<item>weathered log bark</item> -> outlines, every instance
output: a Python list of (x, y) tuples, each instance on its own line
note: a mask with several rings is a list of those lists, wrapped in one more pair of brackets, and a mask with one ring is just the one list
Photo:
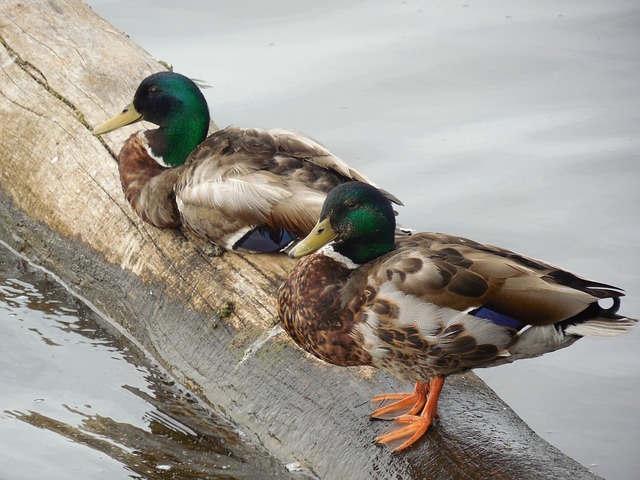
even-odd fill
[[(228, 416), (276, 456), (287, 462), (297, 460), (320, 478), (598, 478), (537, 436), (473, 374), (449, 379), (440, 403), (441, 418), (417, 446), (394, 456), (372, 442), (384, 424), (368, 420), (368, 399), (374, 394), (412, 389), (372, 370), (338, 368), (319, 363), (299, 350), (276, 325), (275, 292), (293, 262), (281, 255), (207, 257), (199, 244), (176, 231), (156, 229), (140, 221), (123, 199), (113, 154), (136, 126), (108, 136), (108, 146), (91, 135), (90, 128), (126, 105), (139, 80), (163, 67), (78, 0), (0, 2), (0, 238), (54, 272), (142, 343), (178, 380)], [(233, 312), (228, 316), (227, 301), (234, 302)]]

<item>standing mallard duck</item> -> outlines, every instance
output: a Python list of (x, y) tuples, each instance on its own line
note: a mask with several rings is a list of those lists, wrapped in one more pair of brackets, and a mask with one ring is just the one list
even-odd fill
[[(623, 292), (619, 288), (585, 279), (551, 265), (500, 248), (445, 234), (419, 233), (410, 237), (394, 238), (395, 218), (389, 201), (375, 187), (357, 182), (337, 186), (326, 198), (318, 224), (290, 253), (293, 258), (307, 255), (326, 245), (323, 249), (299, 262), (279, 289), (278, 306), (284, 327), (300, 346), (322, 360), (338, 365), (372, 365), (417, 384), (413, 393), (381, 395), (372, 400), (380, 406), (371, 415), (376, 418), (395, 419), (395, 429), (378, 437), (377, 441), (397, 451), (409, 447), (425, 433), (437, 413), (438, 398), (446, 376), (481, 367), (489, 367), (538, 356), (570, 345), (583, 336), (610, 337), (629, 331), (636, 321), (617, 314)], [(606, 298), (613, 302), (609, 308), (602, 308), (598, 302)]]
[[(122, 186), (127, 199), (136, 213), (145, 221), (158, 227), (178, 227), (183, 223), (201, 236), (227, 249), (261, 252), (278, 251), (295, 239), (306, 235), (314, 225), (327, 192), (339, 184), (354, 180), (371, 182), (315, 141), (299, 134), (284, 130), (266, 130), (229, 127), (218, 131), (207, 137), (210, 119), (206, 100), (195, 83), (185, 76), (171, 72), (160, 72), (147, 77), (139, 86), (130, 105), (120, 114), (95, 128), (94, 135), (104, 134), (126, 125), (145, 120), (158, 125), (157, 129), (138, 132), (129, 137), (120, 151), (118, 159)], [(394, 196), (387, 194), (391, 201), (401, 204)]]

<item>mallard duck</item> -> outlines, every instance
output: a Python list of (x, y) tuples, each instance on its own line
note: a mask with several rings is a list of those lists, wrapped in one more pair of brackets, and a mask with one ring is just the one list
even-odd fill
[[(570, 345), (583, 336), (612, 337), (629, 331), (636, 321), (617, 314), (623, 291), (617, 287), (585, 279), (554, 266), (504, 249), (441, 233), (420, 233), (404, 238), (394, 237), (395, 218), (389, 201), (375, 187), (357, 182), (339, 185), (326, 197), (318, 224), (290, 253), (293, 258), (302, 257), (279, 289), (278, 310), (285, 329), (299, 346), (322, 360), (337, 365), (370, 365), (416, 383), (413, 393), (381, 395), (372, 399), (377, 408), (372, 414), (373, 418), (394, 419), (390, 431), (377, 437), (377, 441), (399, 451), (413, 444), (426, 432), (437, 413), (438, 398), (446, 377), (480, 367), (489, 367), (541, 355)], [(609, 307), (600, 306), (601, 301), (612, 303)]]
[[(309, 137), (286, 130), (270, 130), (230, 127), (217, 131), (207, 137), (210, 119), (207, 103), (198, 86), (189, 78), (173, 72), (161, 72), (149, 76), (141, 82), (131, 103), (123, 112), (95, 128), (94, 135), (101, 135), (144, 119), (160, 127), (131, 135), (122, 148), (118, 157), (121, 182), (127, 199), (136, 213), (145, 221), (158, 227), (179, 227), (182, 223), (199, 235), (226, 249), (259, 252), (279, 251), (296, 238), (305, 236), (314, 225), (327, 193), (338, 184), (354, 180), (373, 183)], [(385, 193), (392, 202), (402, 204), (396, 197)]]

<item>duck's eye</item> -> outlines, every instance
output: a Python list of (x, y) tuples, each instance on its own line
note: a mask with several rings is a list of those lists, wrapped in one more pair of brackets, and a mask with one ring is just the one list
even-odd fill
[(345, 207), (350, 210), (353, 210), (357, 208), (358, 206), (358, 202), (352, 199), (345, 201)]
[(150, 94), (154, 94), (159, 92), (160, 90), (156, 85), (149, 87), (148, 91)]

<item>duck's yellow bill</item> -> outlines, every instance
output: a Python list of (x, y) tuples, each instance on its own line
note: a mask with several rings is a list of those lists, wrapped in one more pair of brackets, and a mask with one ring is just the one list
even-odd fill
[(335, 239), (338, 235), (331, 227), (328, 216), (326, 219), (317, 223), (309, 234), (302, 240), (288, 253), (291, 258), (298, 258), (310, 254), (314, 252)]
[(93, 133), (94, 136), (105, 134), (127, 125), (143, 120), (143, 116), (138, 112), (136, 110), (132, 102), (131, 104), (124, 109), (123, 112), (110, 119), (94, 128)]

